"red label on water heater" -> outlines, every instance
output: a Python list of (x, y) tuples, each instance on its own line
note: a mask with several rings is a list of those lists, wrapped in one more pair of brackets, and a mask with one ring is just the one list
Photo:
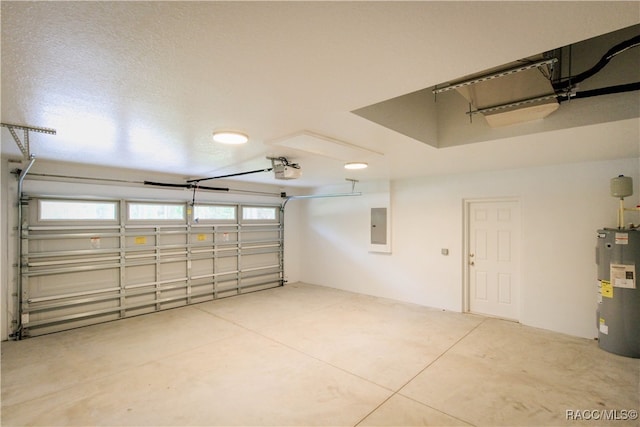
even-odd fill
[(615, 244), (623, 245), (627, 245), (628, 243), (628, 233), (615, 233)]

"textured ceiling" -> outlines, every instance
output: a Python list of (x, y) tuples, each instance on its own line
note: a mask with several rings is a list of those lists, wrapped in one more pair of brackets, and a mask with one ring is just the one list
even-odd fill
[[(55, 128), (58, 135), (31, 134), (31, 151), (39, 158), (174, 173), (189, 177), (210, 176), (260, 168), (271, 165), (264, 157), (288, 155), (303, 167), (303, 179), (276, 184), (309, 186), (344, 182), (345, 176), (361, 179), (389, 179), (430, 174), (532, 166), (560, 162), (638, 156), (640, 122), (636, 119), (545, 132), (543, 136), (512, 136), (503, 132), (481, 143), (437, 149), (355, 115), (353, 110), (571, 43), (640, 23), (640, 2), (144, 2), (2, 2), (2, 122)], [(368, 170), (346, 173), (340, 161), (269, 144), (273, 139), (308, 131), (385, 154), (372, 159)], [(251, 135), (246, 146), (222, 147), (211, 142), (211, 132), (218, 128), (237, 128)], [(20, 154), (7, 130), (2, 128), (2, 153), (12, 155)], [(245, 179), (275, 184), (271, 174), (256, 174)]]

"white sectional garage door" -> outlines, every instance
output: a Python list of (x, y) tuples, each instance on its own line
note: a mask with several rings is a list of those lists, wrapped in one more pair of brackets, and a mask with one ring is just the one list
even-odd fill
[(204, 204), (192, 206), (188, 203), (151, 202), (123, 200), (80, 200), (40, 197), (31, 197), (22, 206), (25, 222), (22, 235), (21, 314), (23, 336), (34, 336), (186, 305), (257, 290), (283, 285), (283, 225), (279, 205), (270, 206), (239, 204)]

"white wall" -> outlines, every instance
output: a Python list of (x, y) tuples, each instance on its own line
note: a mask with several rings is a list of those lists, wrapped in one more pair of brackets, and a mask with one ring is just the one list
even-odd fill
[[(627, 206), (636, 206), (640, 190), (640, 159), (624, 160), (571, 164), (508, 171), (428, 177), (395, 181), (391, 184), (392, 254), (368, 253), (369, 212), (367, 199), (375, 195), (341, 199), (315, 199), (306, 201), (302, 213), (307, 225), (302, 232), (301, 248), (302, 252), (301, 279), (306, 282), (456, 311), (463, 311), (463, 200), (468, 199), (499, 197), (516, 197), (520, 200), (522, 213), (521, 268), (521, 323), (583, 337), (595, 337), (596, 273), (595, 259), (596, 229), (616, 226), (617, 200), (609, 195), (609, 180), (621, 173), (634, 179), (634, 195), (626, 200)], [(628, 213), (627, 222), (640, 223), (638, 213)], [(441, 254), (441, 248), (449, 249), (448, 257)]]
[(299, 232), (300, 228), (300, 205), (296, 203), (288, 203), (285, 208), (284, 229), (284, 268), (284, 279), (290, 283), (300, 281), (300, 253), (301, 249)]

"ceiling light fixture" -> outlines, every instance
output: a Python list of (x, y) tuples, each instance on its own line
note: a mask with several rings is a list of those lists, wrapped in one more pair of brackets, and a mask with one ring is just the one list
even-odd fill
[(368, 164), (364, 162), (349, 162), (344, 165), (344, 168), (347, 169), (351, 170), (364, 169), (368, 167)]
[(225, 144), (236, 145), (243, 144), (248, 142), (248, 136), (243, 133), (235, 131), (230, 131), (226, 130), (224, 131), (217, 131), (213, 132), (213, 140), (216, 142)]

